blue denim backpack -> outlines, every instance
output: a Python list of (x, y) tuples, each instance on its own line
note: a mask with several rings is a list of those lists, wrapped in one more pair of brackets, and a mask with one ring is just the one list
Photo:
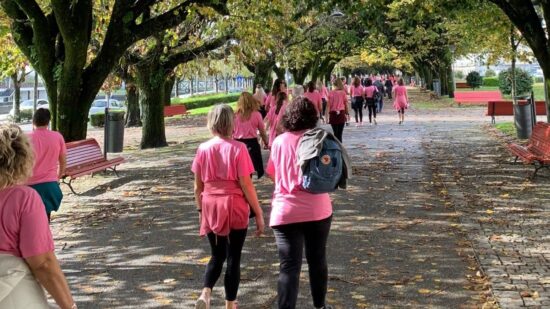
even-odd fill
[(343, 173), (343, 160), (342, 151), (339, 144), (328, 136), (323, 142), (322, 148), (318, 156), (311, 159), (307, 162), (303, 173), (302, 184), (303, 189), (311, 193), (318, 194), (332, 192), (336, 190)]

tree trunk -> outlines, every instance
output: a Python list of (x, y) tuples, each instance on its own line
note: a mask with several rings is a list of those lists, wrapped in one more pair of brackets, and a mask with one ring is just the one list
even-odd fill
[(275, 65), (273, 65), (273, 70), (276, 74), (278, 79), (286, 80), (285, 79), (285, 68), (281, 68)]
[(229, 91), (229, 88), (228, 77), (226, 76), (224, 76), (225, 91), (226, 95)]
[(219, 92), (219, 81), (217, 73), (215, 76), (215, 93), (218, 94)]
[(166, 78), (164, 69), (160, 67), (159, 61), (150, 61), (143, 65), (136, 66), (136, 78), (139, 89), (139, 95), (140, 105), (142, 109), (142, 138), (140, 146), (142, 149), (163, 147), (167, 146), (165, 134), (164, 115), (163, 110), (164, 106), (165, 84)]
[(304, 85), (304, 83), (311, 69), (312, 63), (307, 64), (301, 68), (297, 69), (292, 69), (290, 70), (293, 76), (295, 83), (299, 85)]
[(455, 87), (454, 80), (453, 72), (452, 67), (452, 61), (447, 67), (447, 73), (448, 87), (449, 91), (448, 94), (449, 98), (454, 98)]
[(190, 96), (193, 96), (194, 95), (194, 91), (193, 78), (190, 78), (189, 82), (190, 88)]
[(127, 110), (125, 124), (126, 127), (138, 127), (142, 125), (141, 118), (140, 108), (139, 103), (139, 94), (136, 85), (133, 83), (130, 84), (128, 83), (126, 84), (127, 106)]
[(21, 121), (20, 108), (20, 100), (21, 102), (20, 91), (21, 85), (19, 81), (17, 72), (11, 76), (12, 82), (13, 80), (14, 92), (14, 99), (13, 103), (14, 115), (13, 119), (15, 123), (20, 123)]
[(172, 93), (175, 83), (176, 80), (175, 77), (170, 77), (165, 81), (164, 86), (163, 106), (169, 106), (171, 105), (171, 101)]
[(179, 98), (179, 91), (180, 79), (178, 78), (176, 78), (175, 83), (175, 96)]

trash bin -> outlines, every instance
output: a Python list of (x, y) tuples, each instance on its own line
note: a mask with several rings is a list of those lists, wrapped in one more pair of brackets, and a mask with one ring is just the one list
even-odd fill
[[(517, 137), (520, 139), (528, 139), (531, 135), (533, 126), (532, 111), (532, 104), (530, 98), (525, 101), (520, 102), (514, 105), (514, 122), (517, 133)], [(517, 100), (524, 100), (526, 97), (516, 97)]]
[(433, 90), (435, 94), (439, 97), (441, 96), (441, 83), (439, 79), (433, 79)]
[(110, 112), (106, 115), (105, 128), (105, 151), (111, 153), (117, 153), (123, 151), (124, 132), (124, 126), (125, 112)]

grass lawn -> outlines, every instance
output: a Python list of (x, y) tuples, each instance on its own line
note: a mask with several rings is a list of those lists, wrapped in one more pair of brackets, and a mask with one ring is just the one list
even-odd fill
[(501, 123), (497, 123), (495, 126), (495, 128), (507, 135), (514, 136), (516, 135), (516, 129), (513, 122), (503, 122)]
[[(208, 112), (213, 106), (207, 106), (209, 107), (205, 107), (193, 109), (189, 110), (191, 116), (192, 115), (206, 115)], [(230, 106), (234, 109), (235, 109), (237, 102), (227, 104)]]
[[(536, 100), (543, 100), (545, 99), (544, 92), (544, 84), (542, 83), (535, 83), (533, 86), (533, 90)], [(497, 87), (491, 87), (483, 86), (474, 90), (475, 91), (497, 91), (500, 89)], [(472, 89), (456, 89), (457, 92), (464, 91), (472, 91)], [(511, 96), (507, 95), (503, 95), (504, 100), (505, 99), (511, 99)]]
[(190, 97), (182, 98), (172, 98), (171, 100), (173, 104), (180, 104), (190, 102), (206, 100), (215, 99), (234, 96), (235, 94), (236, 93), (231, 93), (227, 94), (222, 92), (223, 93), (213, 94), (199, 95), (195, 95)]

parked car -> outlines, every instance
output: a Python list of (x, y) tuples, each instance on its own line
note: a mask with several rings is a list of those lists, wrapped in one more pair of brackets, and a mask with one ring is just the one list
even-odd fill
[[(21, 102), (20, 103), (20, 111), (32, 111), (33, 109), (34, 104), (34, 100), (30, 99), (32, 100), (25, 100)], [(49, 108), (49, 103), (47, 100), (43, 99), (38, 99), (37, 102), (37, 109), (42, 108), (50, 109)], [(10, 117), (14, 117), (15, 113), (14, 109), (12, 108), (9, 113)]]
[[(89, 116), (97, 114), (105, 113), (104, 112), (107, 105), (107, 100), (105, 99), (94, 100), (89, 111)], [(126, 111), (126, 107), (125, 107), (124, 103), (114, 99), (110, 99), (109, 102), (109, 107), (110, 111)]]

